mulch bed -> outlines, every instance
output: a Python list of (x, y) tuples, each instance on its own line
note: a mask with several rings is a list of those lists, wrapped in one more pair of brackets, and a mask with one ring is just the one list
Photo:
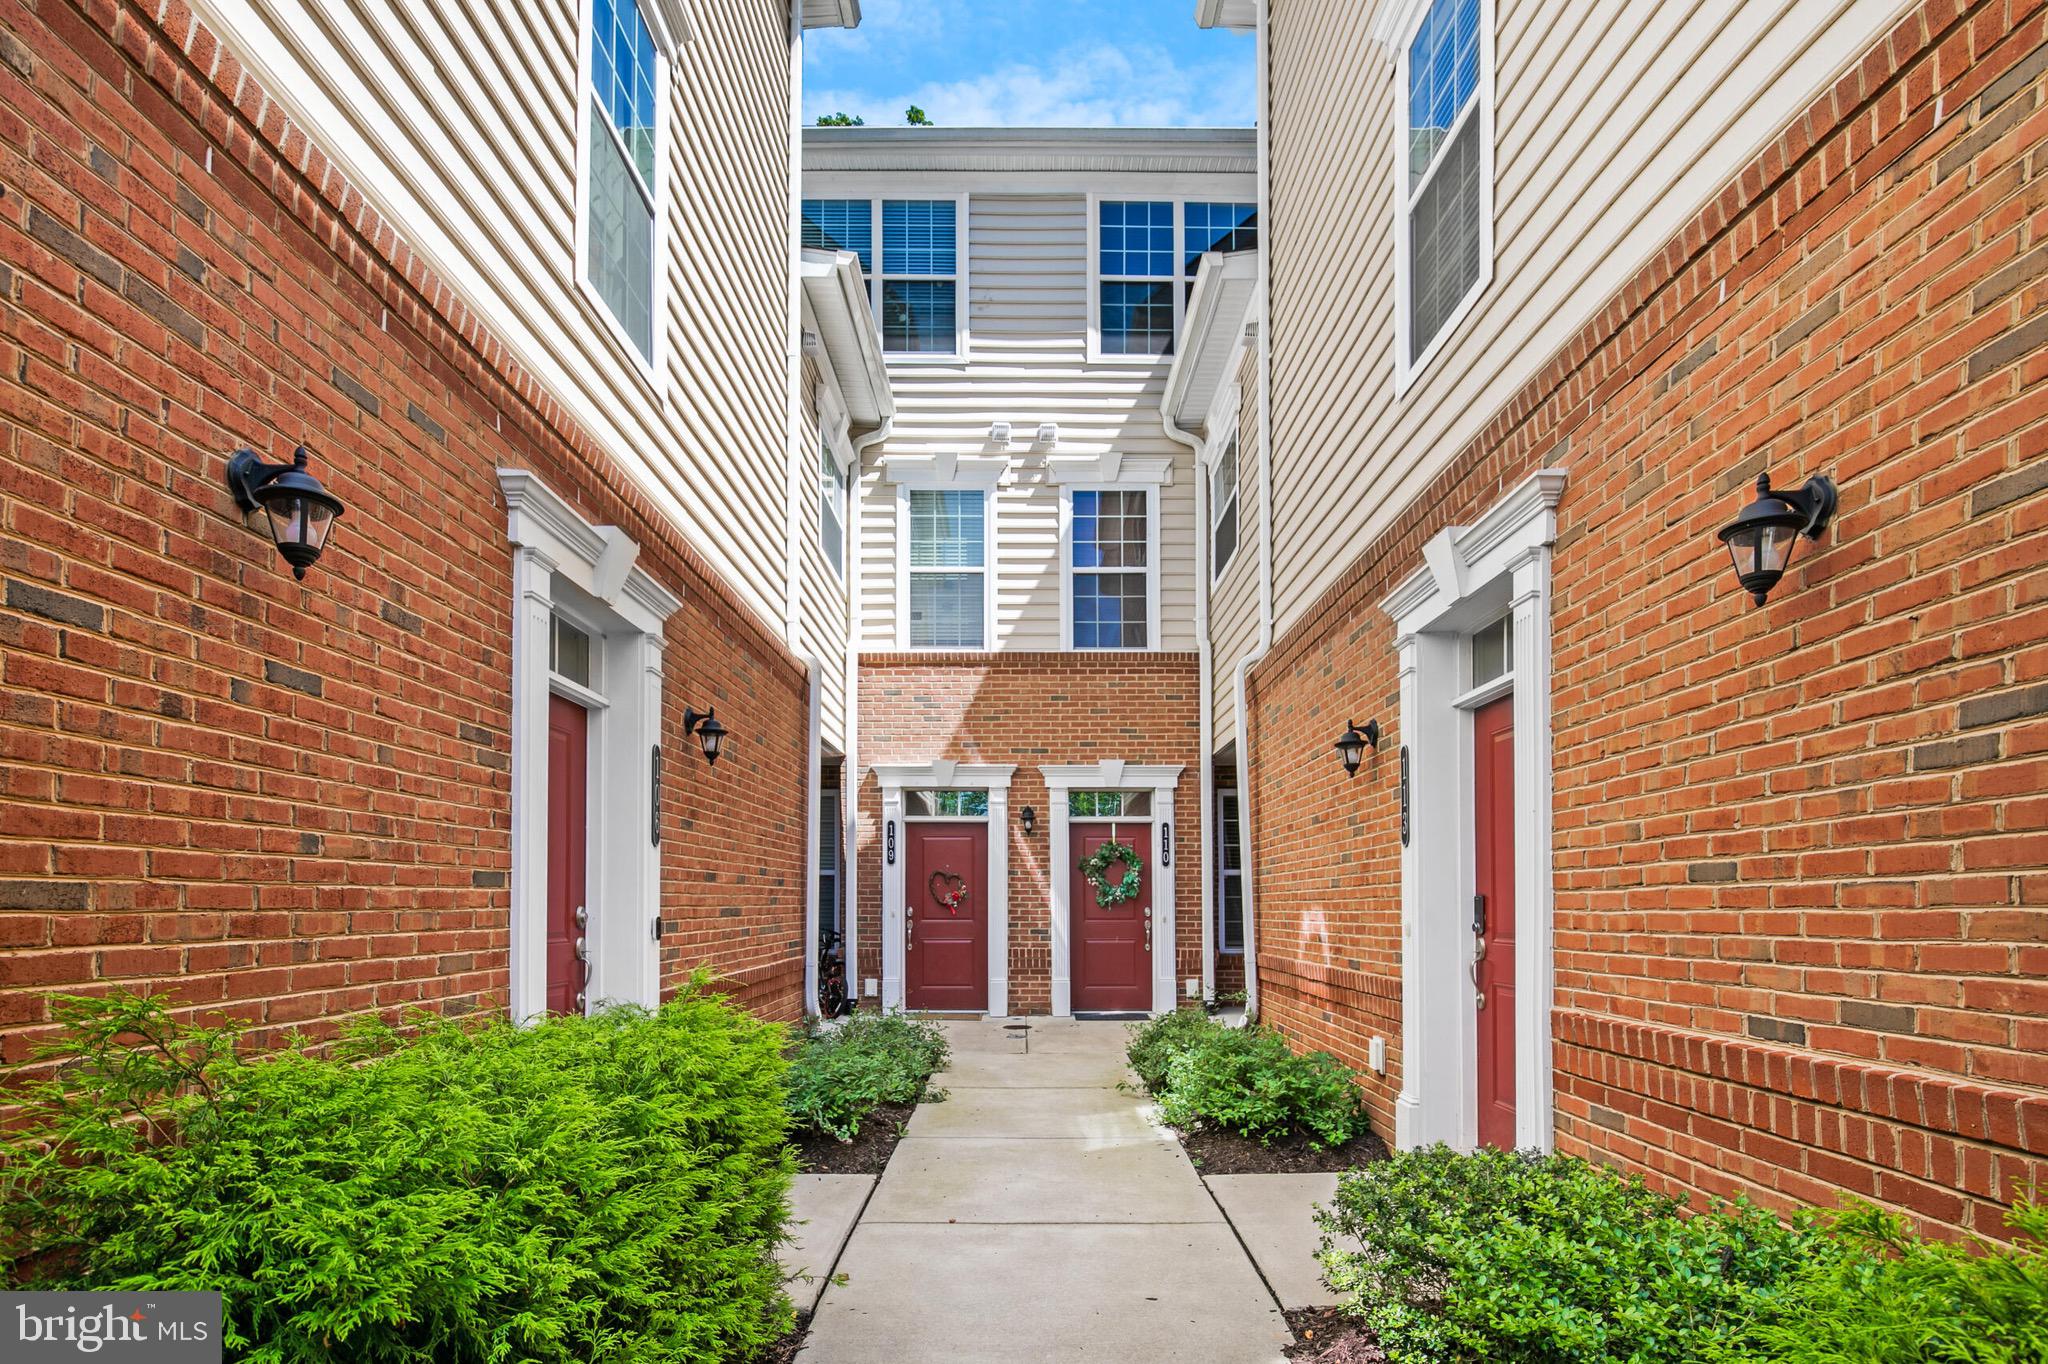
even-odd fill
[(1339, 1173), (1387, 1158), (1387, 1148), (1378, 1136), (1368, 1132), (1341, 1147), (1316, 1149), (1304, 1138), (1266, 1146), (1231, 1132), (1211, 1129), (1176, 1133), (1201, 1175), (1290, 1173)]
[(799, 1133), (792, 1137), (791, 1144), (797, 1153), (800, 1170), (805, 1173), (826, 1174), (880, 1174), (891, 1156), (916, 1104), (880, 1105), (866, 1117), (854, 1141), (843, 1143), (828, 1135), (812, 1132)]
[(1385, 1364), (1386, 1357), (1377, 1345), (1371, 1332), (1358, 1320), (1333, 1307), (1287, 1309), (1284, 1315), (1296, 1341), (1285, 1350), (1286, 1357), (1301, 1364)]
[(795, 1327), (784, 1336), (769, 1346), (765, 1352), (755, 1357), (753, 1364), (793, 1364), (807, 1337), (811, 1314), (806, 1311), (798, 1311)]

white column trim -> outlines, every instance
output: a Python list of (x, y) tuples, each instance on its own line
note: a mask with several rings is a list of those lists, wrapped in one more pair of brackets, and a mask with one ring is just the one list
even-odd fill
[(872, 767), (881, 795), (882, 908), (879, 931), (882, 950), (882, 1006), (885, 1012), (902, 1011), (904, 1005), (904, 859), (907, 855), (903, 801), (904, 791), (926, 788), (986, 789), (989, 795), (987, 968), (988, 984), (987, 1012), (994, 1017), (1008, 1014), (1009, 906), (1009, 789), (1016, 769), (1014, 764), (969, 764), (941, 759), (922, 764), (877, 764)]
[(1071, 946), (1071, 911), (1067, 870), (1071, 865), (1068, 795), (1073, 790), (1143, 791), (1152, 794), (1153, 845), (1161, 873), (1153, 879), (1152, 1012), (1156, 1015), (1179, 1007), (1175, 988), (1177, 965), (1175, 878), (1172, 860), (1181, 856), (1183, 840), (1167, 832), (1174, 820), (1174, 795), (1184, 764), (1142, 765), (1111, 758), (1092, 764), (1040, 766), (1047, 787), (1050, 838), (1051, 952), (1051, 1006), (1054, 1016), (1072, 1016)]

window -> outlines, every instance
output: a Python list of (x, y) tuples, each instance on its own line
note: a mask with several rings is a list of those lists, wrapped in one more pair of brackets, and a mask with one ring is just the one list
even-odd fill
[(1483, 0), (1432, 0), (1403, 58), (1407, 91), (1402, 136), (1406, 162), (1399, 201), (1405, 234), (1404, 367), (1418, 367), (1457, 310), (1481, 283), (1490, 250), (1490, 194), (1482, 173), (1491, 126), (1480, 99), (1482, 50), (1489, 40), (1482, 30)]
[(1238, 446), (1236, 437), (1232, 436), (1210, 471), (1211, 568), (1213, 581), (1219, 581), (1233, 557), (1238, 541)]
[(884, 351), (953, 354), (960, 348), (957, 327), (957, 203), (952, 200), (884, 200), (882, 206), (883, 255), (881, 308)]
[(1242, 251), (1257, 247), (1257, 208), (1249, 203), (1102, 200), (1097, 206), (1097, 328), (1099, 353), (1104, 356), (1164, 357), (1173, 353), (1180, 315), (1206, 251)]
[(1150, 621), (1151, 574), (1149, 564), (1150, 497), (1147, 489), (1076, 491), (1072, 494), (1071, 537), (1072, 648), (1146, 649), (1151, 642)]
[(1243, 897), (1238, 791), (1226, 788), (1218, 790), (1217, 893), (1215, 900), (1218, 919), (1215, 939), (1218, 951), (1226, 953), (1241, 953), (1244, 948)]
[(1069, 796), (1069, 816), (1075, 818), (1150, 818), (1152, 809), (1151, 792), (1087, 791), (1070, 791)]
[(904, 809), (906, 817), (973, 818), (987, 818), (989, 811), (989, 799), (987, 791), (971, 790), (909, 790), (904, 793)]
[(820, 536), (824, 555), (836, 574), (844, 577), (847, 533), (848, 485), (850, 474), (841, 472), (828, 440), (821, 442), (820, 467)]
[(586, 688), (593, 686), (591, 637), (588, 633), (556, 614), (551, 617), (549, 644), (549, 667), (552, 674)]
[(1183, 247), (1185, 283), (1184, 292), (1191, 294), (1203, 255), (1211, 251), (1228, 253), (1254, 249), (1258, 246), (1257, 205), (1250, 203), (1215, 203), (1189, 202), (1184, 207)]
[(832, 932), (843, 935), (844, 924), (839, 891), (840, 833), (840, 793), (838, 789), (825, 789), (820, 792), (818, 841), (819, 851), (819, 924)]
[(802, 244), (806, 247), (838, 251), (849, 251), (857, 255), (873, 304), (873, 252), (874, 226), (872, 201), (864, 199), (846, 200), (805, 199), (802, 206)]
[(652, 35), (635, 0), (592, 0), (587, 161), (585, 267), (587, 278), (628, 341), (650, 365), (654, 358), (658, 137), (658, 98), (661, 66)]
[(909, 491), (909, 552), (908, 571), (909, 643), (914, 648), (981, 648), (985, 646), (986, 604), (986, 495), (979, 490), (915, 489)]
[(1474, 633), (1471, 639), (1472, 686), (1477, 687), (1497, 680), (1511, 672), (1513, 664), (1513, 621), (1511, 613)]

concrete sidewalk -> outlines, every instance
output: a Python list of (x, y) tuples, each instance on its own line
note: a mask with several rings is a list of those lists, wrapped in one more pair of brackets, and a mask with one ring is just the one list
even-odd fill
[(1123, 1091), (1125, 1029), (1119, 1024), (1033, 1019), (1029, 1055), (1010, 1054), (999, 1023), (948, 1023), (955, 1060), (940, 1081), (951, 1097), (919, 1108), (837, 1263), (837, 1281), (826, 1286), (800, 1360), (805, 1364), (875, 1364), (1175, 1361), (1179, 1364), (1279, 1364), (1290, 1335), (1277, 1304), (1178, 1144), (1146, 1119), (1137, 1096)]

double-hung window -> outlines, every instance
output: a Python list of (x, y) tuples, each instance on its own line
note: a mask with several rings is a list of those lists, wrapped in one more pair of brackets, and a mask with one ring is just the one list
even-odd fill
[[(895, 355), (955, 355), (961, 351), (959, 243), (959, 199), (822, 199), (803, 200), (802, 239), (805, 246), (854, 252), (859, 258), (879, 320), (885, 353)], [(879, 276), (874, 247), (878, 238), (881, 244)]]
[(652, 34), (636, 0), (591, 0), (586, 160), (584, 266), (586, 278), (625, 339), (648, 365), (654, 361), (658, 230), (657, 194), (662, 63)]
[(1491, 267), (1490, 109), (1484, 67), (1490, 56), (1491, 0), (1431, 0), (1400, 62), (1406, 91), (1402, 106), (1400, 187), (1397, 194), (1403, 286), (1397, 308), (1400, 382), (1425, 363), (1461, 308), (1483, 286)]
[(1238, 544), (1239, 494), (1238, 442), (1233, 434), (1209, 471), (1210, 489), (1211, 581), (1219, 581), (1232, 559)]
[(1236, 789), (1224, 788), (1216, 792), (1218, 811), (1217, 872), (1217, 893), (1215, 899), (1217, 910), (1216, 942), (1219, 952), (1239, 953), (1244, 950), (1243, 901), (1239, 798)]
[(872, 305), (874, 290), (873, 271), (874, 203), (867, 199), (804, 199), (802, 206), (802, 244), (806, 247), (854, 253), (858, 258)]
[(1070, 546), (1072, 648), (1144, 649), (1153, 643), (1152, 613), (1153, 583), (1151, 489), (1136, 487), (1126, 489), (1076, 490), (1072, 493)]
[(1104, 357), (1163, 357), (1173, 353), (1179, 323), (1204, 254), (1210, 251), (1234, 252), (1257, 247), (1257, 205), (1237, 202), (1102, 199), (1096, 206), (1096, 329), (1098, 353)]
[(907, 571), (908, 641), (911, 647), (978, 649), (986, 646), (987, 601), (986, 522), (988, 494), (978, 489), (912, 489), (907, 491), (909, 544)]
[(848, 485), (850, 474), (841, 472), (829, 440), (821, 440), (820, 459), (820, 539), (825, 558), (837, 575), (844, 576), (847, 535)]

